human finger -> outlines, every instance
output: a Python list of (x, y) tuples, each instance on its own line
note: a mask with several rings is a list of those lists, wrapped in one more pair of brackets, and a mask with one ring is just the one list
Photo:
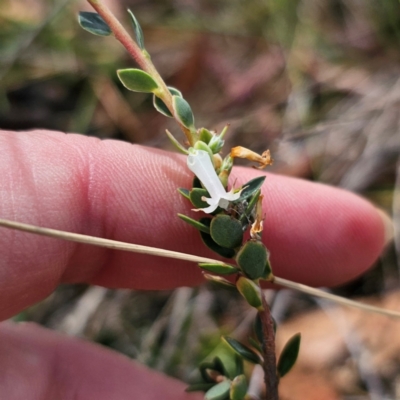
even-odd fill
[[(187, 202), (175, 191), (179, 187), (190, 187), (192, 177), (186, 167), (184, 156), (110, 140), (103, 141), (78, 135), (67, 135), (55, 132), (35, 131), (31, 132), (4, 132), (0, 134), (2, 153), (0, 160), (0, 175), (2, 179), (0, 195), (0, 217), (51, 228), (212, 257), (213, 253), (205, 248), (195, 230), (176, 217), (178, 212), (198, 217)], [(269, 174), (263, 187), (265, 216), (264, 240), (271, 253), (271, 260), (275, 275), (312, 285), (337, 285), (362, 273), (376, 260), (385, 243), (385, 228), (380, 214), (370, 203), (348, 192), (323, 185), (276, 175)], [(2, 253), (0, 264), (0, 316), (4, 318), (45, 297), (61, 282), (88, 282), (110, 287), (121, 287), (137, 289), (165, 289), (180, 286), (198, 284), (204, 280), (196, 265), (186, 262), (118, 251), (63, 241), (0, 228), (0, 246)], [(243, 184), (261, 172), (237, 167), (231, 176), (237, 185)]]
[(126, 400), (130, 399), (153, 400), (200, 400), (203, 396), (185, 393), (185, 384), (162, 374), (151, 370), (119, 354), (98, 345), (74, 338), (67, 337), (32, 324), (15, 324), (3, 321), (0, 325), (0, 363), (3, 372), (0, 376), (0, 391), (3, 399), (24, 400), (40, 399), (44, 400), (67, 399)]

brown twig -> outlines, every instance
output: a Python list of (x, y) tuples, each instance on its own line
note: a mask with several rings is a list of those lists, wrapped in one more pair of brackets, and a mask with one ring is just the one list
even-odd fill
[(262, 295), (263, 311), (259, 311), (259, 315), (262, 323), (263, 339), (262, 347), (264, 360), (263, 365), (265, 385), (266, 385), (266, 395), (268, 400), (279, 400), (278, 389), (278, 380), (276, 364), (275, 345), (275, 338), (274, 325), (269, 306), (263, 294)]

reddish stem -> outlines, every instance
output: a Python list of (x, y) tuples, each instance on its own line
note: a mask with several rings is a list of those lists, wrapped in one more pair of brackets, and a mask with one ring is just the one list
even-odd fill
[(262, 323), (263, 339), (262, 347), (264, 360), (263, 366), (264, 374), (264, 378), (266, 386), (267, 400), (279, 400), (278, 387), (278, 379), (276, 365), (275, 342), (275, 338), (274, 325), (269, 306), (265, 299), (264, 295), (262, 295), (262, 302), (264, 310), (259, 312), (259, 315)]
[[(128, 52), (140, 67), (151, 75), (156, 81), (159, 87), (160, 91), (157, 95), (159, 96), (173, 115), (175, 114), (172, 102), (172, 96), (165, 83), (148, 56), (147, 52), (143, 52), (114, 15), (112, 13), (110, 9), (100, 2), (102, 0), (87, 0), (91, 5), (104, 20), (113, 32), (116, 39), (125, 47)], [(191, 145), (194, 145), (194, 139), (191, 131), (177, 121)]]

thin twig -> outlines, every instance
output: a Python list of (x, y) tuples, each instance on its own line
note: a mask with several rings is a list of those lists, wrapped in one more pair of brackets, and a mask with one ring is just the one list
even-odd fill
[(262, 349), (264, 361), (263, 360), (264, 379), (266, 387), (266, 392), (268, 400), (279, 400), (278, 387), (278, 380), (276, 364), (275, 336), (274, 325), (269, 306), (263, 294), (262, 295), (262, 302), (264, 310), (259, 312), (262, 326), (263, 338)]
[[(18, 230), (44, 236), (70, 241), (98, 246), (104, 247), (112, 249), (152, 255), (156, 256), (183, 260), (198, 263), (212, 263), (225, 264), (222, 261), (184, 253), (147, 246), (133, 244), (74, 233), (41, 227), (37, 226), (4, 219), (0, 219), (0, 227)], [(396, 311), (388, 310), (347, 299), (298, 283), (274, 276), (272, 283), (286, 287), (314, 296), (324, 298), (342, 305), (361, 309), (365, 311), (376, 313), (391, 317), (400, 318), (400, 312)]]

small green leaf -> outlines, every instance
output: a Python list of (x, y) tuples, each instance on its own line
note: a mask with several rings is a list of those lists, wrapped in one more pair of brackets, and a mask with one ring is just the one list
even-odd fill
[(252, 195), (258, 190), (260, 189), (265, 180), (266, 176), (261, 176), (251, 180), (242, 186), (244, 188), (239, 199), (235, 201), (238, 202), (245, 200)]
[(166, 133), (168, 137), (177, 150), (186, 155), (190, 154), (189, 153), (188, 150), (181, 145), (171, 133), (167, 130), (166, 129)]
[(181, 214), (178, 213), (178, 217), (192, 226), (199, 230), (208, 234), (210, 233), (210, 229), (209, 226), (205, 225), (200, 222), (189, 217), (185, 215)]
[[(158, 111), (165, 116), (169, 117), (173, 117), (172, 113), (169, 110), (163, 101), (158, 97), (154, 95), (153, 100), (153, 105), (156, 109)], [(177, 89), (172, 87), (168, 87), (169, 92), (170, 90), (171, 95), (175, 95), (181, 97), (183, 97), (182, 96), (181, 92)]]
[(251, 306), (255, 308), (260, 311), (264, 310), (263, 309), (262, 300), (262, 296), (260, 287), (251, 280), (243, 276), (237, 280), (236, 285), (237, 289), (242, 295), (248, 303)]
[(242, 222), (246, 222), (250, 216), (254, 208), (257, 204), (259, 197), (261, 193), (261, 189), (257, 190), (253, 196), (252, 195), (245, 210), (240, 216), (239, 221)]
[(195, 143), (194, 147), (195, 149), (200, 150), (206, 151), (209, 155), (212, 162), (214, 165), (213, 158), (213, 153), (206, 143), (200, 140), (199, 140)]
[(139, 69), (130, 68), (128, 69), (121, 69), (117, 71), (118, 76), (123, 85), (128, 89), (132, 91), (139, 92), (149, 93), (153, 92), (159, 88), (155, 80), (147, 73)]
[[(227, 258), (231, 258), (235, 255), (235, 251), (233, 249), (225, 248), (219, 245), (212, 239), (211, 235), (208, 234), (200, 231), (201, 238), (205, 245), (215, 252), (223, 257)], [(210, 226), (211, 220), (205, 217), (200, 219), (201, 223), (207, 226)]]
[(194, 117), (190, 106), (187, 101), (182, 98), (182, 97), (175, 95), (173, 97), (173, 105), (175, 112), (175, 114), (177, 118), (182, 125), (189, 129), (194, 127)]
[(223, 381), (214, 386), (206, 392), (204, 399), (207, 400), (227, 400), (229, 394), (231, 382), (232, 381), (226, 380)]
[(109, 36), (112, 32), (110, 28), (104, 20), (100, 15), (94, 12), (79, 12), (78, 21), (81, 27), (85, 30), (93, 34), (101, 36)]
[(225, 142), (223, 139), (223, 138), (229, 127), (227, 124), (219, 135), (214, 134), (208, 143), (213, 153), (219, 153), (222, 148)]
[(239, 269), (235, 267), (228, 264), (221, 264), (203, 263), (199, 263), (199, 267), (206, 271), (218, 274), (225, 275), (233, 274), (239, 272)]
[(246, 360), (255, 364), (261, 364), (261, 360), (258, 354), (256, 354), (253, 350), (246, 346), (242, 344), (238, 341), (232, 338), (225, 336), (224, 335), (223, 339), (234, 351)]
[(288, 373), (295, 363), (297, 359), (300, 347), (301, 338), (301, 334), (297, 333), (289, 339), (281, 353), (277, 366), (277, 370), (280, 377), (282, 377)]
[(184, 390), (187, 392), (191, 392), (202, 391), (206, 392), (207, 391), (215, 385), (215, 383), (213, 382), (211, 383), (198, 383), (192, 384)]
[(202, 200), (202, 197), (210, 198), (210, 196), (206, 189), (195, 188), (190, 191), (189, 197), (193, 205), (197, 209), (208, 207), (208, 203)]
[(187, 199), (190, 200), (190, 191), (188, 189), (184, 188), (179, 188), (177, 189), (180, 194)]
[(144, 50), (144, 37), (142, 29), (139, 23), (134, 15), (130, 9), (127, 10), (131, 18), (135, 34), (136, 41), (139, 47), (143, 50)]
[(199, 140), (205, 142), (207, 145), (213, 136), (213, 133), (208, 130), (205, 128), (201, 128), (199, 131)]
[(244, 400), (246, 394), (248, 389), (247, 379), (246, 379), (245, 375), (241, 374), (243, 375), (236, 376), (233, 380), (231, 384), (230, 391), (230, 400)]
[(218, 215), (212, 219), (210, 229), (210, 233), (213, 240), (222, 247), (229, 248), (233, 249), (241, 245), (243, 240), (243, 235), (242, 224), (238, 220), (231, 217), (227, 215)]
[(255, 280), (261, 278), (266, 279), (271, 272), (269, 265), (268, 258), (268, 252), (265, 246), (260, 242), (256, 240), (250, 240), (245, 243), (239, 251), (236, 258), (237, 263), (248, 278)]

